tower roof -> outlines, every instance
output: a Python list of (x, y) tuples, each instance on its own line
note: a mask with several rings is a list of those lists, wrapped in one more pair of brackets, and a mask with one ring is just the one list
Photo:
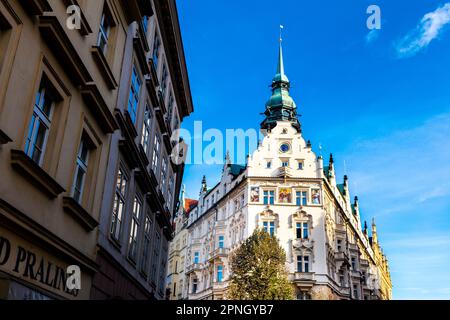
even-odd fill
[(277, 125), (277, 121), (290, 121), (295, 128), (300, 132), (300, 124), (297, 118), (297, 108), (295, 103), (289, 93), (290, 86), (290, 82), (285, 73), (283, 54), (281, 34), (280, 36), (279, 43), (279, 54), (276, 74), (272, 80), (271, 89), (272, 87), (272, 94), (266, 104), (266, 109), (264, 113), (266, 118), (261, 124), (261, 128), (267, 129), (271, 129)]

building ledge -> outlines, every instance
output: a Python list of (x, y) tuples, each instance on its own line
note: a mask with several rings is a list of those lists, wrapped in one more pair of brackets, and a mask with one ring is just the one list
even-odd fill
[(33, 183), (51, 199), (56, 198), (60, 194), (66, 190), (57, 182), (43, 169), (29, 157), (21, 150), (16, 150), (12, 149), (11, 152), (11, 163), (14, 169), (21, 174), (28, 180), (29, 179)]
[(83, 98), (85, 102), (90, 108), (89, 108), (94, 115), (97, 121), (105, 134), (112, 133), (119, 128), (119, 127), (112, 113), (108, 107), (100, 92), (95, 84), (91, 83), (82, 87), (81, 92)]
[(68, 213), (87, 231), (92, 231), (99, 225), (98, 221), (91, 216), (77, 201), (71, 197), (63, 197), (63, 206), (64, 210)]
[(68, 7), (72, 5), (78, 6), (79, 9), (80, 7), (80, 14), (81, 22), (79, 31), (82, 36), (86, 36), (92, 33), (93, 32), (85, 15), (78, 2), (78, 0), (63, 0), (64, 4), (65, 2), (66, 7)]
[(39, 28), (43, 37), (47, 44), (58, 58), (59, 61), (68, 72), (72, 80), (76, 85), (85, 85), (93, 80), (83, 61), (74, 47), (60, 22), (56, 16), (39, 16)]
[(137, 32), (138, 34), (133, 39), (133, 43), (136, 54), (141, 67), (142, 72), (144, 75), (148, 75), (151, 71), (148, 64), (146, 56), (146, 52), (148, 51), (148, 44), (146, 49), (146, 44), (144, 43), (145, 39), (142, 39), (143, 35), (142, 34), (141, 28), (139, 27)]
[(12, 140), (4, 131), (0, 129), (0, 145), (6, 144), (10, 142), (12, 142)]
[(125, 11), (127, 14), (127, 19), (128, 23), (132, 23), (134, 21), (141, 21), (142, 17), (144, 16), (151, 17), (153, 14), (153, 10), (151, 4), (151, 2), (147, 0), (122, 0), (121, 2), (124, 7)]
[(150, 73), (151, 81), (153, 81), (153, 87), (155, 88), (159, 86), (159, 82), (157, 76), (156, 68), (155, 67), (154, 61), (151, 57), (148, 62), (149, 63)]
[(24, 8), (26, 12), (30, 14), (31, 15), (41, 15), (45, 13), (43, 12), (51, 12), (52, 8), (49, 3), (48, 0), (20, 0), (20, 2)]
[(117, 80), (116, 80), (114, 75), (110, 67), (109, 63), (101, 50), (98, 46), (94, 46), (91, 48), (91, 52), (98, 67), (109, 89), (113, 90), (117, 88), (118, 86)]

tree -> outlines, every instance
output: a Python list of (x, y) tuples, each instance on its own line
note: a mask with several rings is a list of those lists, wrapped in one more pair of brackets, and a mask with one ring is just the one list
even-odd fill
[(256, 229), (252, 235), (231, 255), (231, 279), (228, 294), (228, 299), (239, 300), (289, 300), (294, 299), (294, 290), (292, 284), (289, 282), (285, 265), (286, 255), (283, 249), (276, 238), (263, 230)]

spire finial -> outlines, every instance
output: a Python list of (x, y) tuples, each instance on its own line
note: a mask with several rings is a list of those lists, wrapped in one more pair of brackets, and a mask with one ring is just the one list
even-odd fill
[(282, 31), (284, 28), (284, 26), (280, 24), (279, 48), (279, 59), (277, 69), (277, 73), (275, 78), (274, 81), (288, 81), (286, 75), (285, 77), (284, 66), (283, 56), (282, 47)]
[(279, 41), (281, 44), (282, 40), (282, 31), (284, 28), (284, 26), (280, 24), (279, 29)]

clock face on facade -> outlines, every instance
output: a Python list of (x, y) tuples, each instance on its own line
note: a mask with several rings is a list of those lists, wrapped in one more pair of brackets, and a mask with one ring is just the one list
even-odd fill
[(290, 145), (287, 143), (282, 143), (280, 146), (280, 152), (285, 153), (289, 151), (290, 149)]

